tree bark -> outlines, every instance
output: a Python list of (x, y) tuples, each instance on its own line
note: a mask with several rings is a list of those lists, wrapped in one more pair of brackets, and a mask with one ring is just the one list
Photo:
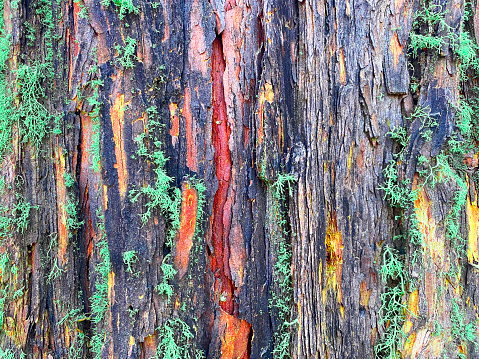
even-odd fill
[(462, 0), (161, 0), (155, 1), (133, 0), (4, 0), (0, 38), (0, 153), (2, 157), (0, 188), (0, 358), (379, 358), (479, 358), (479, 276), (478, 137), (476, 35), (479, 24), (475, 3)]

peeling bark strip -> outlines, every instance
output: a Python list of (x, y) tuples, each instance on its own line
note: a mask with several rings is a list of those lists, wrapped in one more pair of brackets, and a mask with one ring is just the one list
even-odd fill
[(222, 309), (231, 315), (238, 311), (233, 298), (235, 288), (231, 276), (229, 266), (229, 243), (228, 239), (231, 223), (231, 216), (230, 209), (226, 207), (230, 182), (232, 163), (229, 142), (231, 131), (229, 125), (226, 111), (225, 92), (223, 81), (225, 66), (222, 41), (219, 35), (214, 41), (212, 46), (211, 73), (213, 86), (212, 91), (213, 116), (212, 121), (212, 142), (215, 149), (214, 157), (216, 177), (218, 181), (218, 188), (215, 194), (213, 203), (212, 234), (213, 252), (211, 256), (211, 268), (215, 276), (215, 297)]
[(341, 0), (74, 0), (4, 0), (0, 10), (0, 359), (152, 358), (243, 359), (375, 358), (380, 359), (479, 358), (479, 208), (478, 203), (479, 113), (477, 106), (479, 63), (479, 3), (462, 0)]

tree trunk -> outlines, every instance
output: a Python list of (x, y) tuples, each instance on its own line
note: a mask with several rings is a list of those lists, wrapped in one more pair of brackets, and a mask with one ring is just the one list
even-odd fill
[(479, 229), (478, 184), (479, 104), (477, 97), (479, 14), (474, 3), (464, 0), (73, 0), (4, 0), (0, 26), (0, 173), (0, 358), (296, 358), (479, 358)]

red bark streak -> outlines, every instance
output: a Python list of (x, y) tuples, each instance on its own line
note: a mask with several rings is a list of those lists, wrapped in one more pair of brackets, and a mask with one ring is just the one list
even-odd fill
[(190, 250), (191, 250), (193, 243), (193, 239), (196, 227), (197, 210), (198, 200), (197, 192), (194, 188), (190, 188), (188, 183), (186, 183), (183, 188), (182, 199), (182, 203), (180, 223), (179, 233), (177, 239), (175, 247), (176, 249), (175, 266), (178, 271), (180, 280), (186, 272), (188, 266)]
[(191, 95), (190, 90), (187, 86), (185, 90), (183, 113), (186, 123), (186, 128), (187, 150), (187, 165), (192, 171), (197, 172), (197, 159), (196, 136), (195, 130), (193, 127), (193, 118), (191, 110)]
[(232, 166), (230, 149), (228, 144), (231, 131), (228, 124), (226, 104), (224, 95), (223, 76), (225, 69), (225, 61), (223, 57), (222, 41), (217, 38), (213, 43), (211, 60), (212, 68), (211, 72), (213, 85), (213, 109), (212, 142), (215, 149), (214, 159), (215, 163), (216, 176), (218, 180), (218, 188), (214, 197), (212, 227), (212, 241), (214, 249), (211, 259), (211, 266), (217, 280), (216, 285), (221, 291), (220, 301), (219, 303), (222, 309), (229, 314), (233, 314), (234, 310), (233, 294), (234, 290), (234, 286), (231, 279), (226, 275), (229, 271), (227, 252), (228, 243), (228, 233), (225, 229), (230, 227), (231, 219), (230, 211), (225, 211), (225, 205), (227, 201)]

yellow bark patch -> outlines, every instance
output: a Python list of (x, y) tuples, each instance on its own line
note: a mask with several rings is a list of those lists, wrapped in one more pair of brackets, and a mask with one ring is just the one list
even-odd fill
[(468, 247), (467, 254), (469, 263), (479, 263), (478, 241), (479, 237), (479, 217), (478, 196), (476, 191), (473, 199), (469, 198), (466, 204), (467, 219), (469, 227), (468, 236)]
[(332, 289), (335, 291), (338, 303), (342, 303), (342, 288), (341, 284), (342, 276), (342, 266), (343, 262), (342, 251), (343, 251), (342, 234), (338, 229), (336, 213), (334, 210), (329, 215), (325, 241), (327, 255), (326, 272), (326, 284), (325, 291)]
[(266, 82), (263, 87), (260, 91), (258, 103), (258, 110), (257, 115), (260, 121), (260, 125), (257, 136), (258, 140), (258, 144), (262, 143), (264, 136), (264, 105), (267, 100), (271, 104), (274, 100), (274, 93), (272, 85)]
[(108, 208), (108, 199), (107, 186), (105, 185), (103, 185), (103, 198), (104, 210), (105, 212)]
[(412, 328), (413, 327), (413, 323), (409, 320), (407, 320), (406, 322), (405, 320), (403, 327), (403, 331), (405, 334), (409, 333), (409, 332)]
[(403, 353), (403, 357), (405, 358), (410, 356), (412, 353), (413, 347), (415, 343), (416, 339), (416, 332), (412, 332), (407, 339), (404, 345)]
[(418, 315), (419, 309), (418, 305), (419, 303), (419, 296), (418, 289), (417, 289), (411, 293), (409, 297), (408, 304), (408, 308), (409, 312), (416, 316)]
[(126, 193), (128, 180), (127, 163), (127, 156), (125, 152), (124, 145), (123, 131), (124, 129), (124, 117), (125, 105), (129, 104), (124, 102), (125, 97), (124, 94), (118, 94), (115, 99), (114, 103), (110, 110), (111, 124), (112, 122), (113, 137), (115, 144), (115, 149), (116, 163), (114, 166), (117, 170), (118, 175), (119, 191), (123, 199)]
[(351, 143), (350, 148), (348, 159), (347, 162), (348, 174), (351, 167), (353, 155), (353, 144), (352, 145)]
[(115, 281), (115, 274), (112, 270), (108, 275), (108, 297), (110, 305), (110, 308), (113, 304), (115, 299), (115, 293), (114, 289)]
[(70, 336), (69, 329), (68, 325), (66, 325), (64, 326), (65, 334), (64, 333), (65, 341), (65, 345), (68, 349), (70, 346)]

